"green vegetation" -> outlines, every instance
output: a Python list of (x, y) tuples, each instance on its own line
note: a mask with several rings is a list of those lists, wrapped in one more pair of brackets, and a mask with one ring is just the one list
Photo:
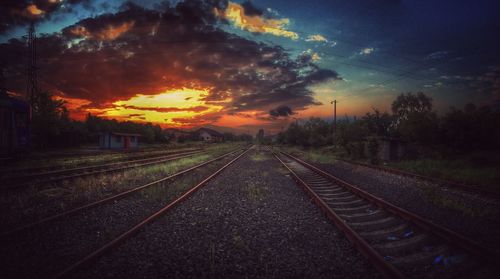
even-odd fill
[(266, 153), (262, 152), (256, 152), (252, 154), (250, 157), (251, 160), (259, 162), (260, 161), (264, 161), (270, 159), (268, 155)]
[(474, 155), (462, 156), (454, 160), (446, 159), (427, 159), (409, 160), (398, 162), (390, 162), (389, 166), (428, 176), (440, 178), (453, 181), (460, 183), (472, 185), (479, 185), (484, 186), (492, 190), (499, 191), (498, 186), (498, 181), (500, 181), (500, 157), (489, 154), (472, 154)]
[(462, 109), (451, 108), (442, 116), (433, 111), (432, 99), (422, 93), (400, 94), (391, 105), (391, 113), (374, 110), (359, 118), (345, 118), (337, 121), (335, 139), (333, 135), (333, 124), (318, 118), (311, 118), (302, 125), (295, 123), (291, 124), (286, 131), (280, 133), (277, 138), (277, 143), (289, 147), (291, 151), (299, 152), (308, 160), (323, 163), (332, 162), (336, 157), (376, 164), (381, 164), (379, 153), (381, 146), (377, 139), (398, 139), (404, 147), (405, 151), (399, 162), (389, 164), (393, 167), (399, 168), (425, 175), (444, 178), (465, 183), (497, 188), (500, 181), (499, 173), (500, 143), (500, 130), (497, 126), (500, 121), (500, 111), (489, 106), (479, 107), (469, 103)]
[[(213, 145), (208, 154), (193, 155), (192, 157), (172, 161), (156, 165), (131, 169), (121, 172), (112, 173), (104, 175), (92, 176), (75, 179), (70, 181), (66, 180), (59, 183), (45, 185), (42, 189), (38, 190), (34, 187), (30, 187), (24, 193), (17, 193), (7, 194), (0, 196), (0, 200), (1, 210), (5, 212), (15, 212), (15, 214), (4, 214), (4, 218), (8, 219), (14, 216), (18, 219), (27, 218), (23, 216), (37, 216), (48, 210), (51, 212), (59, 212), (83, 204), (106, 197), (119, 192), (151, 182), (175, 173), (221, 155), (240, 146), (240, 145), (232, 143), (228, 144)], [(180, 189), (170, 189), (171, 182), (167, 181), (160, 185), (154, 186), (144, 192), (149, 198), (156, 199), (160, 199), (166, 195), (172, 194), (170, 191), (177, 193)], [(193, 186), (195, 175), (189, 175), (183, 180), (183, 185)]]
[(254, 202), (261, 201), (268, 197), (270, 194), (270, 192), (268, 188), (262, 185), (259, 185), (254, 183), (250, 181), (248, 183), (245, 188), (244, 188), (246, 192), (249, 199), (250, 200)]

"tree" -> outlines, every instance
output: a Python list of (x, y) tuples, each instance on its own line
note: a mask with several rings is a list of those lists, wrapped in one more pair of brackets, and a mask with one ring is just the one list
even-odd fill
[(376, 109), (373, 109), (373, 113), (368, 113), (360, 119), (367, 129), (367, 132), (374, 136), (386, 137), (391, 135), (393, 133), (392, 129), (392, 125), (394, 120), (393, 116), (392, 116), (386, 112), (382, 113)]
[(223, 140), (226, 141), (234, 141), (236, 137), (235, 136), (235, 135), (229, 132), (225, 132), (224, 134), (223, 132)]
[(51, 93), (47, 91), (41, 91), (37, 93), (36, 103), (32, 104), (32, 132), (35, 144), (39, 147), (44, 148), (54, 143), (57, 137), (61, 135), (61, 130), (63, 123), (67, 123), (70, 121), (67, 109), (66, 109), (64, 100), (57, 100), (53, 98)]
[(259, 129), (258, 134), (257, 132), (256, 138), (259, 143), (262, 143), (264, 140), (264, 131), (263, 129)]
[(397, 97), (395, 101), (394, 100), (391, 107), (393, 113), (396, 118), (397, 123), (408, 118), (410, 114), (417, 114), (428, 113), (432, 111), (432, 99), (424, 94), (423, 92), (418, 92), (414, 95), (413, 93), (409, 92), (406, 94), (402, 94)]
[(401, 138), (409, 143), (418, 145), (419, 146), (429, 146), (437, 142), (436, 141), (438, 132), (438, 118), (435, 112), (432, 111), (432, 99), (421, 92), (419, 92), (415, 95), (411, 93), (399, 95), (396, 100), (392, 104), (392, 109), (395, 119), (393, 125), (397, 133)]

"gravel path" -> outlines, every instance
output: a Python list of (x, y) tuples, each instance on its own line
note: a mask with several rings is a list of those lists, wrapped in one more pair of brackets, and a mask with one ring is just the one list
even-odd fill
[(252, 150), (187, 200), (148, 227), (142, 232), (91, 266), (73, 275), (77, 278), (333, 278), (378, 278), (377, 273), (369, 264), (350, 244), (347, 240), (324, 216), (287, 174), (277, 161), (266, 151)]
[(389, 202), (406, 209), (420, 216), (471, 238), (489, 247), (500, 251), (500, 201), (487, 198), (483, 196), (463, 192), (447, 188), (442, 188), (432, 183), (410, 178), (336, 160), (333, 164), (314, 164), (322, 169), (331, 173)]
[(0, 239), (0, 263), (9, 263), (0, 265), (0, 278), (46, 278), (58, 272), (116, 237), (184, 192), (239, 154), (237, 153), (178, 178), (133, 194), (121, 200), (80, 213), (73, 218), (67, 218), (57, 221), (54, 226), (44, 225), (5, 239)]

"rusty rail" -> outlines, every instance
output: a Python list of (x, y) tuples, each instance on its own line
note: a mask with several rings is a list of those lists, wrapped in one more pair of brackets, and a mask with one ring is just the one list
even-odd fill
[(385, 261), (382, 256), (378, 253), (357, 233), (348, 226), (325, 202), (289, 167), (275, 154), (274, 155), (293, 176), (294, 180), (298, 182), (306, 192), (327, 216), (340, 230), (344, 232), (346, 236), (357, 249), (368, 259), (374, 264), (375, 268), (387, 278), (404, 278), (404, 276), (391, 264)]
[(452, 245), (458, 247), (484, 260), (485, 262), (496, 263), (500, 257), (495, 251), (485, 247), (474, 241), (444, 227), (436, 224), (404, 209), (396, 206), (365, 191), (354, 185), (347, 182), (304, 161), (289, 154), (282, 152), (285, 155), (293, 159), (317, 173), (322, 175), (328, 178), (354, 193), (370, 201), (380, 207), (411, 222), (425, 231), (436, 235), (443, 239), (447, 240)]
[[(287, 153), (281, 152), (284, 155), (307, 169), (328, 180), (357, 196), (382, 209), (402, 219), (415, 226), (423, 232), (437, 237), (442, 240), (450, 246), (458, 248), (484, 263), (493, 265), (498, 264), (499, 255), (495, 252), (457, 233), (418, 216), (406, 210), (389, 203), (339, 178)], [(275, 154), (275, 156), (293, 175), (295, 180), (299, 183), (327, 215), (341, 230), (345, 232), (348, 238), (374, 265), (386, 278), (400, 278), (401, 274), (389, 263), (384, 260), (377, 252), (370, 248), (368, 243), (363, 240), (358, 234), (347, 225), (343, 219), (334, 212), (314, 191), (307, 183), (303, 180)]]
[(210, 160), (178, 172), (168, 176), (140, 186), (130, 189), (109, 197), (96, 201), (90, 203), (67, 211), (47, 217), (43, 218), (39, 220), (2, 233), (0, 234), (0, 238), (4, 238), (14, 234), (22, 232), (40, 225), (55, 221), (64, 217), (67, 217), (75, 215), (83, 211), (103, 205), (113, 201), (119, 200), (131, 194), (145, 189), (158, 184), (164, 181), (166, 181), (182, 175), (202, 167), (211, 163), (222, 159), (236, 152), (241, 149), (237, 149), (229, 152)]
[[(204, 153), (204, 151), (197, 151), (193, 152), (188, 152), (180, 154), (176, 154), (158, 158), (135, 160), (133, 161), (119, 162), (103, 165), (83, 167), (84, 168), (77, 168), (60, 171), (38, 174), (26, 178), (41, 177), (60, 174), (67, 174), (63, 176), (58, 176), (42, 180), (30, 182), (23, 181), (19, 182), (12, 181), (10, 185), (2, 187), (0, 187), (0, 191), (5, 191), (19, 189), (32, 184), (29, 183), (39, 184), (43, 184), (72, 179), (88, 176), (115, 172), (157, 164), (163, 163)], [(115, 165), (124, 165), (113, 168), (105, 169), (99, 169), (99, 168), (112, 166)], [(145, 163), (136, 164), (139, 161)], [(88, 172), (81, 172), (86, 170), (91, 170)], [(9, 181), (5, 182), (9, 184)]]
[(147, 225), (160, 217), (174, 207), (190, 197), (192, 195), (224, 170), (235, 162), (250, 150), (250, 148), (248, 148), (232, 160), (207, 177), (192, 188), (173, 201), (171, 202), (161, 209), (134, 226), (130, 229), (97, 250), (91, 253), (67, 268), (55, 276), (54, 278), (64, 278), (72, 273), (96, 260), (103, 255), (121, 244), (128, 239), (136, 234)]

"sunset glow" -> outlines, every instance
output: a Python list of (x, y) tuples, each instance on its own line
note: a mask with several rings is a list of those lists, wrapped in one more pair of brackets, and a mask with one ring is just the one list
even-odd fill
[(164, 127), (178, 127), (191, 126), (189, 119), (194, 121), (198, 118), (218, 113), (223, 109), (223, 105), (216, 105), (207, 103), (204, 99), (208, 94), (208, 90), (182, 88), (184, 89), (171, 90), (155, 95), (150, 95), (138, 94), (130, 99), (117, 101), (113, 103), (111, 107), (102, 109), (92, 108), (88, 108), (87, 111), (103, 117), (142, 122), (150, 122), (155, 124), (159, 124)]

